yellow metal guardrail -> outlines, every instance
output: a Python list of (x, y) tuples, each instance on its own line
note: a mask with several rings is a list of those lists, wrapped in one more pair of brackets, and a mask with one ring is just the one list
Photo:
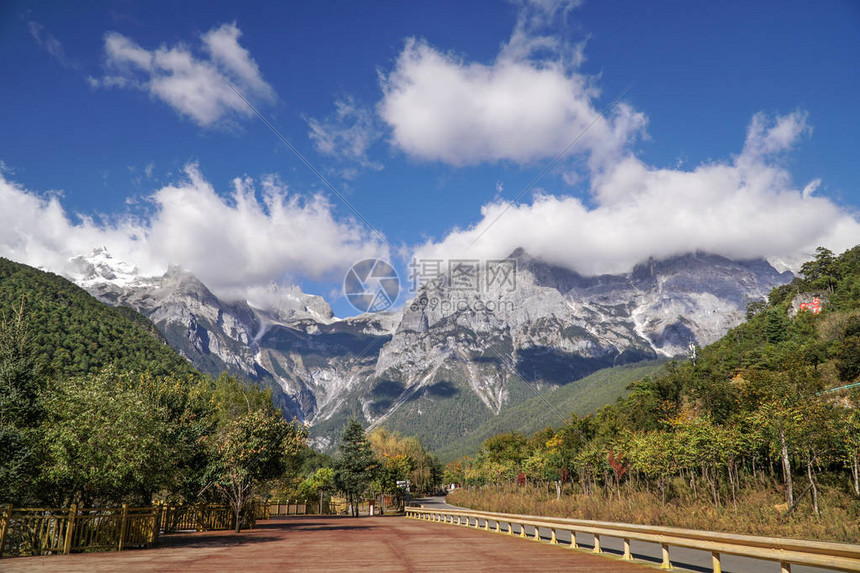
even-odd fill
[(722, 573), (721, 555), (728, 554), (780, 562), (782, 573), (790, 573), (792, 564), (816, 566), (843, 571), (860, 571), (860, 545), (821, 542), (753, 536), (663, 527), (488, 512), (421, 508), (408, 507), (406, 517), (477, 528), (512, 535), (517, 525), (520, 537), (526, 537), (526, 526), (534, 528), (533, 540), (541, 540), (539, 528), (551, 531), (550, 544), (558, 544), (557, 531), (570, 532), (572, 550), (579, 547), (576, 538), (576, 533), (588, 533), (594, 536), (594, 553), (602, 553), (600, 542), (601, 536), (622, 539), (624, 548), (623, 560), (633, 559), (630, 549), (630, 540), (656, 543), (662, 547), (662, 569), (672, 569), (669, 551), (670, 546), (697, 549), (711, 552), (714, 573)]

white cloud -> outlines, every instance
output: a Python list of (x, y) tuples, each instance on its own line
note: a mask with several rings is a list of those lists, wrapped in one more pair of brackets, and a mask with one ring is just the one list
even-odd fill
[(789, 149), (803, 134), (811, 134), (812, 130), (808, 123), (808, 113), (799, 111), (794, 113), (778, 117), (772, 123), (765, 114), (760, 112), (754, 115), (748, 129), (747, 137), (742, 153), (742, 157), (752, 160), (757, 160), (765, 156)]
[(378, 106), (378, 113), (390, 128), (392, 144), (410, 156), (429, 161), (439, 161), (458, 166), (506, 160), (518, 163), (557, 157), (577, 136), (583, 136), (569, 153), (587, 155), (594, 171), (619, 157), (628, 143), (643, 132), (647, 121), (644, 115), (625, 104), (619, 104), (605, 117), (599, 118), (601, 109), (594, 106), (599, 94), (589, 78), (575, 71), (583, 58), (583, 43), (572, 46), (558, 37), (542, 32), (550, 23), (567, 13), (575, 2), (522, 2), (518, 19), (511, 37), (491, 64), (468, 61), (452, 53), (445, 53), (422, 41), (409, 38), (392, 71), (381, 76), (383, 97)]
[(334, 157), (340, 161), (356, 163), (361, 167), (376, 170), (384, 168), (381, 163), (373, 161), (368, 156), (370, 149), (382, 135), (372, 112), (356, 104), (350, 97), (335, 102), (335, 113), (323, 120), (307, 118), (310, 129), (309, 136), (318, 152)]
[(257, 287), (288, 277), (314, 279), (341, 276), (351, 264), (364, 258), (387, 255), (386, 248), (353, 219), (336, 219), (331, 204), (321, 195), (306, 197), (288, 193), (286, 187), (274, 177), (267, 177), (257, 184), (249, 178), (236, 179), (230, 198), (221, 197), (204, 178), (195, 165), (189, 165), (181, 182), (158, 189), (152, 196), (154, 212), (145, 219), (126, 217), (107, 222), (84, 218), (78, 220), (64, 210), (59, 195), (39, 196), (0, 175), (0, 254), (14, 260), (60, 273), (68, 271), (68, 258), (81, 254), (88, 254), (96, 247), (106, 246), (114, 257), (136, 265), (144, 274), (159, 274), (170, 264), (178, 264), (194, 273), (219, 295), (238, 298)]
[(181, 115), (188, 117), (203, 127), (212, 127), (237, 116), (249, 117), (253, 113), (225, 82), (229, 82), (248, 100), (254, 102), (273, 102), (276, 98), (274, 90), (263, 78), (257, 64), (248, 51), (239, 44), (240, 31), (235, 24), (225, 24), (206, 33), (201, 38), (203, 51), (207, 57), (197, 57), (186, 45), (180, 44), (173, 47), (162, 46), (154, 50), (146, 49), (122, 34), (111, 32), (105, 35), (105, 66), (109, 73), (100, 78), (89, 78), (93, 87), (139, 89), (169, 105)]
[(54, 36), (49, 32), (45, 28), (42, 24), (34, 21), (28, 21), (28, 27), (31, 35), (39, 46), (43, 49), (65, 68), (74, 68), (78, 66), (67, 57), (62, 43)]
[[(786, 260), (813, 253), (816, 246), (823, 245), (839, 252), (860, 242), (860, 224), (855, 214), (846, 212), (828, 199), (811, 195), (817, 182), (812, 182), (804, 191), (793, 187), (789, 173), (778, 164), (779, 154), (790, 148), (803, 134), (810, 132), (804, 113), (795, 113), (768, 121), (764, 115), (756, 115), (750, 124), (743, 151), (731, 161), (703, 164), (691, 170), (654, 168), (629, 155), (592, 179), (592, 207), (573, 197), (538, 196), (531, 204), (515, 206), (502, 215), (506, 204), (499, 200), (482, 207), (482, 220), (469, 229), (455, 230), (439, 242), (429, 241), (415, 250), (418, 258), (500, 258), (521, 246), (533, 256), (588, 275), (625, 272), (649, 257), (662, 258), (700, 250), (737, 259), (765, 257)], [(489, 230), (472, 245), (485, 228)]]
[(571, 45), (552, 32), (553, 27), (564, 22), (571, 11), (582, 4), (582, 0), (520, 0), (516, 24), (509, 40), (503, 47), (499, 57), (503, 59), (523, 60), (537, 56), (549, 57), (556, 60), (565, 61), (574, 68), (579, 66), (584, 60), (585, 41)]

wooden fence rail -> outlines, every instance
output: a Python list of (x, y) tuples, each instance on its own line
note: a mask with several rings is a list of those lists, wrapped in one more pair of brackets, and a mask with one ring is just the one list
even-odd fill
[[(265, 506), (269, 516), (307, 515), (310, 508), (306, 502), (276, 500), (270, 500)], [(326, 510), (325, 504), (322, 510)]]
[[(152, 546), (157, 543), (160, 534), (186, 530), (197, 531), (233, 529), (234, 517), (230, 507), (221, 505), (168, 506), (162, 505), (143, 507), (79, 508), (74, 504), (69, 509), (46, 508), (16, 508), (0, 505), (0, 557), (64, 554), (83, 551), (119, 550)], [(246, 528), (254, 528), (259, 513), (263, 512), (263, 504), (253, 504), (243, 514), (242, 525)]]
[(550, 531), (549, 543), (558, 544), (557, 531), (570, 532), (572, 550), (579, 547), (576, 538), (577, 533), (588, 533), (594, 536), (593, 552), (602, 554), (601, 537), (621, 538), (624, 548), (623, 559), (631, 559), (630, 539), (656, 543), (662, 548), (662, 569), (671, 569), (670, 547), (684, 547), (711, 552), (714, 573), (722, 572), (721, 555), (729, 554), (780, 562), (782, 573), (790, 573), (792, 564), (807, 565), (845, 571), (860, 572), (860, 545), (820, 542), (752, 536), (674, 528), (500, 513), (465, 510), (451, 510), (408, 507), (406, 517), (482, 529), (512, 535), (517, 531), (519, 537), (526, 537), (526, 526), (534, 528), (533, 539), (541, 541), (540, 528)]
[[(257, 519), (267, 519), (271, 517), (276, 517), (300, 515), (319, 515), (319, 504), (292, 500), (271, 500), (260, 503), (257, 512)], [(322, 503), (322, 515), (348, 515), (350, 506), (348, 502), (340, 500), (326, 500)], [(369, 514), (371, 505), (369, 501), (361, 501), (359, 505), (359, 513), (363, 515)]]

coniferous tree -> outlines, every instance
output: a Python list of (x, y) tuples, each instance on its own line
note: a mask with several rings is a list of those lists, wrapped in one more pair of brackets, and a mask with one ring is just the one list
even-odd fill
[(335, 485), (346, 495), (352, 509), (353, 516), (358, 517), (358, 503), (375, 476), (378, 465), (370, 444), (361, 425), (353, 418), (347, 423), (341, 442), (335, 467)]
[(44, 415), (38, 400), (42, 377), (37, 373), (35, 365), (35, 353), (25, 311), (25, 303), (22, 298), (20, 305), (11, 315), (0, 320), (0, 502), (10, 502), (25, 504), (35, 501), (39, 470), (39, 428)]

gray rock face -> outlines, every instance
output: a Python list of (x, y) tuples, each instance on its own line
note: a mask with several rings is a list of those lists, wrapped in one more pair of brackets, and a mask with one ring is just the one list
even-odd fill
[(244, 302), (229, 304), (220, 300), (192, 274), (172, 266), (162, 277), (141, 277), (121, 283), (105, 281), (94, 281), (85, 286), (94, 296), (111, 305), (132, 307), (149, 318), (165, 336), (170, 344), (202, 371), (215, 374), (227, 370), (253, 377), (258, 375), (253, 339), (260, 326), (260, 321), (255, 312)]
[[(226, 370), (271, 384), (276, 401), (286, 414), (308, 422), (322, 446), (341, 431), (345, 417), (356, 416), (374, 424), (404, 425), (407, 417), (426, 416), (451, 408), (462, 410), (462, 419), (495, 414), (550, 385), (566, 384), (601, 368), (658, 356), (685, 354), (690, 343), (705, 346), (742, 321), (748, 301), (764, 298), (772, 287), (789, 282), (791, 273), (779, 273), (765, 261), (732, 261), (719, 256), (696, 254), (643, 263), (627, 274), (590, 277), (544, 263), (519, 250), (508, 258), (516, 263), (515, 284), (483, 275), (479, 288), (465, 288), (449, 275), (422, 287), (400, 313), (378, 313), (337, 320), (323, 298), (303, 293), (298, 287), (271, 287), (253, 306), (245, 302), (225, 303), (190, 273), (172, 267), (162, 277), (138, 277), (133, 269), (101, 251), (71, 260), (71, 278), (108, 304), (131, 306), (150, 318), (176, 348), (203, 371), (217, 373)], [(470, 429), (464, 421), (461, 433)]]
[[(772, 287), (789, 281), (790, 273), (779, 273), (764, 261), (733, 261), (717, 256), (698, 254), (641, 264), (627, 275), (588, 277), (538, 261), (520, 250), (509, 257), (516, 262), (516, 285), (489, 285), (479, 290), (456, 290), (445, 282), (425, 286), (405, 309), (396, 334), (381, 350), (375, 373), (376, 380), (400, 380), (403, 391), (393, 400), (403, 402), (419, 390), (446, 381), (475, 393), (489, 410), (497, 413), (511, 398), (511, 383), (526, 383), (538, 389), (546, 384), (566, 384), (603, 367), (665, 355), (685, 354), (690, 343), (701, 346), (713, 342), (742, 320), (749, 301), (764, 298)], [(378, 423), (391, 413), (364, 408), (366, 417)]]

